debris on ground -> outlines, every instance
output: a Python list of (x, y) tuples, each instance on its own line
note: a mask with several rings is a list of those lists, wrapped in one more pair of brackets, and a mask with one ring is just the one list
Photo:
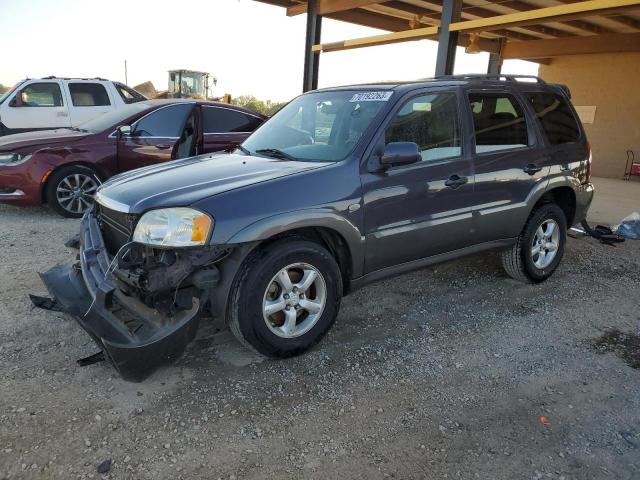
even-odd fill
[(623, 219), (620, 224), (615, 227), (614, 228), (615, 233), (620, 236), (625, 238), (632, 239), (640, 239), (640, 212), (634, 212)]

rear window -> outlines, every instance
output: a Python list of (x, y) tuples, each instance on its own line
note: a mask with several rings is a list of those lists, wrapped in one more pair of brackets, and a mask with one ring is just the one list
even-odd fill
[(102, 84), (96, 83), (69, 83), (69, 89), (73, 105), (77, 107), (106, 106), (111, 104), (106, 90)]
[(580, 137), (580, 130), (576, 119), (568, 103), (564, 97), (558, 94), (540, 92), (524, 94), (533, 107), (549, 142), (553, 145), (558, 145), (567, 143), (576, 142)]
[(123, 84), (117, 83), (113, 83), (120, 96), (125, 103), (129, 104), (145, 100), (147, 99), (144, 96), (135, 90)]
[(204, 133), (219, 133), (242, 132), (253, 132), (257, 127), (263, 123), (262, 119), (245, 113), (230, 109), (219, 107), (207, 106), (203, 106), (202, 110), (203, 122), (203, 129)]
[(525, 147), (529, 145), (526, 121), (523, 110), (515, 98), (509, 94), (479, 93), (470, 93), (469, 98), (473, 114), (476, 146), (476, 153), (480, 153)]

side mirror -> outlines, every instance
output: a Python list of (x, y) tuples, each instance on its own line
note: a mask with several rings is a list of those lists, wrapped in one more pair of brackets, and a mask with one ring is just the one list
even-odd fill
[(120, 137), (121, 136), (131, 136), (132, 131), (131, 126), (127, 125), (122, 125), (117, 127), (117, 131)]
[(388, 167), (392, 166), (416, 163), (422, 159), (419, 147), (415, 142), (393, 142), (386, 145), (380, 161), (381, 165)]

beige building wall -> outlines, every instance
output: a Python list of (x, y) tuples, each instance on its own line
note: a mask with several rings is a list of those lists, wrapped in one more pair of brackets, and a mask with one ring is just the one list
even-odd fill
[(623, 178), (628, 149), (635, 151), (636, 160), (640, 162), (640, 53), (630, 53), (579, 55), (554, 58), (550, 65), (540, 65), (539, 75), (547, 82), (567, 84), (571, 91), (573, 104), (577, 107), (588, 107), (595, 106), (595, 116), (592, 124), (584, 124), (585, 129), (593, 150), (593, 175), (612, 178)]

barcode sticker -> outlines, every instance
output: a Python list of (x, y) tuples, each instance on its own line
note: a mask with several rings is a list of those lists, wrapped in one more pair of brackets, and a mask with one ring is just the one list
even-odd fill
[(385, 102), (389, 100), (393, 93), (392, 91), (376, 91), (372, 92), (355, 93), (349, 102), (362, 102), (381, 101)]

